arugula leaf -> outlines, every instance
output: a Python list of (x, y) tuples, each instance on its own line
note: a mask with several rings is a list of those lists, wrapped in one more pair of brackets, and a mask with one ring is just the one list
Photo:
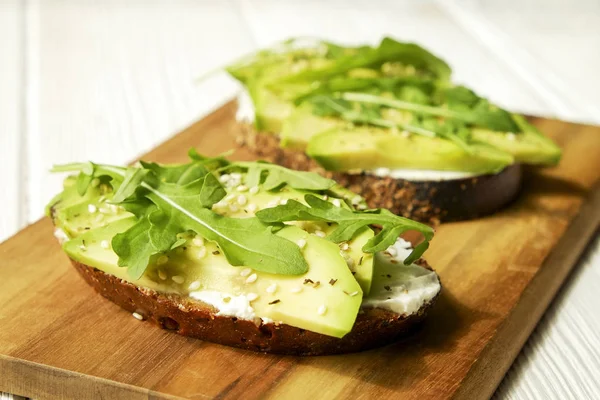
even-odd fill
[[(128, 266), (128, 273), (135, 279), (139, 279), (144, 272), (152, 256), (168, 251), (179, 242), (177, 236), (180, 232), (193, 231), (218, 244), (231, 265), (244, 266), (271, 273), (297, 275), (307, 271), (308, 266), (297, 244), (273, 234), (273, 226), (266, 225), (255, 217), (243, 219), (223, 217), (213, 212), (210, 208), (225, 196), (226, 192), (216, 177), (201, 164), (193, 163), (184, 165), (167, 167), (152, 163), (141, 163), (142, 167), (123, 168), (104, 165), (94, 165), (93, 176), (110, 176), (116, 189), (112, 202), (120, 205), (138, 217), (137, 223), (129, 229), (113, 238), (113, 249), (119, 257), (119, 266)], [(73, 164), (54, 168), (61, 171), (82, 171), (87, 164)]]
[(362, 211), (354, 211), (336, 206), (314, 195), (308, 194), (304, 197), (308, 206), (294, 200), (290, 200), (284, 205), (260, 210), (256, 215), (260, 220), (266, 223), (272, 223), (294, 221), (325, 221), (339, 224), (327, 238), (336, 243), (350, 240), (362, 230), (371, 225), (380, 225), (383, 229), (367, 242), (361, 249), (365, 252), (372, 253), (385, 250), (394, 243), (400, 234), (406, 231), (413, 230), (421, 232), (426, 240), (414, 248), (409, 257), (405, 260), (405, 264), (410, 264), (419, 258), (428, 247), (433, 235), (433, 229), (423, 224), (395, 215), (389, 211), (384, 209)]
[(335, 181), (331, 180), (313, 172), (299, 171), (293, 170), (277, 165), (262, 161), (256, 162), (236, 162), (232, 163), (227, 167), (234, 168), (242, 168), (247, 170), (246, 182), (248, 186), (258, 186), (261, 182), (262, 178), (266, 173), (266, 178), (263, 184), (264, 190), (273, 190), (282, 186), (287, 185), (295, 189), (319, 191), (317, 190), (326, 190), (335, 185)]

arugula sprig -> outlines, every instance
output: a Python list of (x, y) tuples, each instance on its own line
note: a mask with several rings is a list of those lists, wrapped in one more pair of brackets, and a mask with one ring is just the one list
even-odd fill
[(426, 225), (395, 215), (386, 209), (380, 209), (361, 211), (354, 211), (341, 207), (337, 207), (331, 203), (311, 194), (306, 194), (305, 199), (308, 206), (294, 200), (290, 200), (284, 205), (260, 210), (256, 215), (263, 223), (279, 223), (291, 221), (325, 221), (339, 224), (336, 228), (327, 238), (336, 243), (350, 240), (357, 234), (371, 225), (377, 225), (383, 228), (363, 246), (362, 251), (369, 253), (383, 251), (395, 243), (400, 234), (407, 231), (417, 231), (423, 234), (425, 240), (416, 246), (404, 262), (407, 266), (419, 258), (429, 246), (429, 242), (432, 238), (434, 233), (433, 229)]
[(257, 270), (271, 273), (297, 275), (308, 271), (308, 266), (298, 246), (292, 242), (274, 234), (274, 226), (262, 223), (258, 218), (229, 218), (214, 213), (210, 208), (227, 194), (218, 179), (204, 167), (206, 160), (179, 166), (167, 167), (152, 163), (142, 163), (140, 167), (125, 168), (91, 163), (72, 164), (55, 167), (54, 172), (79, 172), (82, 182), (90, 182), (96, 177), (109, 177), (116, 192), (111, 202), (122, 206), (137, 217), (137, 222), (128, 230), (115, 236), (112, 240), (112, 248), (119, 257), (118, 265), (128, 268), (128, 273), (135, 279), (140, 279), (153, 256), (170, 250), (177, 242), (179, 233), (193, 231), (218, 244), (230, 264), (236, 266), (247, 266)]

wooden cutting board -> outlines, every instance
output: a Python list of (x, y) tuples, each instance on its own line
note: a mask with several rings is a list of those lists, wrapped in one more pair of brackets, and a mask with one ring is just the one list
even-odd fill
[[(0, 390), (38, 398), (127, 398), (220, 398), (224, 399), (285, 398), (299, 399), (346, 398), (489, 398), (600, 223), (600, 128), (537, 118), (532, 121), (561, 145), (565, 154), (558, 168), (530, 171), (521, 197), (506, 211), (475, 221), (446, 224), (440, 227), (425, 258), (439, 271), (443, 285), (443, 293), (420, 332), (403, 342), (375, 350), (350, 355), (305, 358), (264, 355), (185, 338), (140, 321), (93, 292), (77, 274), (53, 238), (51, 222), (46, 218), (30, 226), (0, 246)], [(195, 147), (202, 153), (215, 154), (233, 147), (236, 126), (234, 120), (235, 103), (230, 103), (147, 154), (144, 159), (162, 162), (184, 162), (188, 148)], [(245, 159), (248, 154), (235, 154)]]

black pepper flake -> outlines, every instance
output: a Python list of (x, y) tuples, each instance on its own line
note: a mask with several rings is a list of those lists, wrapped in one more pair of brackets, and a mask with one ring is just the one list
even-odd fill
[(386, 291), (391, 291), (391, 287), (387, 285), (385, 285), (384, 288)]
[(268, 303), (270, 305), (276, 304), (280, 302), (280, 299), (275, 299), (277, 300), (274, 300)]
[(314, 283), (313, 287), (316, 288), (320, 285), (320, 281), (318, 281)]
[(356, 271), (351, 271), (352, 275), (355, 275), (356, 273)]
[(212, 254), (215, 255), (219, 255), (220, 253), (218, 250), (217, 251), (213, 251)]
[(337, 281), (337, 279), (332, 279), (334, 278), (330, 279), (329, 284), (333, 286)]
[(358, 265), (362, 265), (363, 260), (363, 256), (361, 256), (359, 260)]
[(88, 227), (84, 227), (84, 230), (89, 230), (92, 228)]
[(185, 246), (182, 247), (183, 250), (187, 250), (187, 247)]
[(393, 277), (389, 274), (385, 275), (388, 277), (386, 278), (390, 278)]
[(391, 261), (392, 264), (396, 264), (399, 262), (397, 260), (393, 259)]
[(314, 280), (313, 282), (312, 280), (307, 278), (308, 279), (304, 279), (304, 284), (310, 284), (308, 283), (314, 284)]

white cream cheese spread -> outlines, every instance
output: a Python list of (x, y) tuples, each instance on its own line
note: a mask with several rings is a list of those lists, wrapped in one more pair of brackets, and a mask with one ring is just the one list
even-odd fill
[(390, 177), (394, 179), (402, 179), (410, 181), (439, 181), (461, 179), (477, 176), (480, 174), (458, 171), (425, 170), (421, 169), (401, 169), (377, 168), (377, 169), (365, 172), (368, 174), (380, 177)]
[[(399, 314), (409, 315), (415, 313), (426, 303), (432, 300), (440, 290), (441, 286), (437, 276), (434, 272), (415, 264), (405, 266), (403, 262), (412, 250), (410, 243), (400, 238), (384, 252), (380, 252), (375, 255), (374, 275), (370, 294), (363, 299), (362, 307), (369, 307), (387, 309)], [(243, 294), (237, 296), (215, 291), (195, 291), (188, 293), (190, 297), (215, 307), (219, 312), (215, 315), (235, 317), (245, 320), (255, 320), (257, 317), (248, 297)], [(261, 318), (264, 323), (274, 322), (267, 318)]]

